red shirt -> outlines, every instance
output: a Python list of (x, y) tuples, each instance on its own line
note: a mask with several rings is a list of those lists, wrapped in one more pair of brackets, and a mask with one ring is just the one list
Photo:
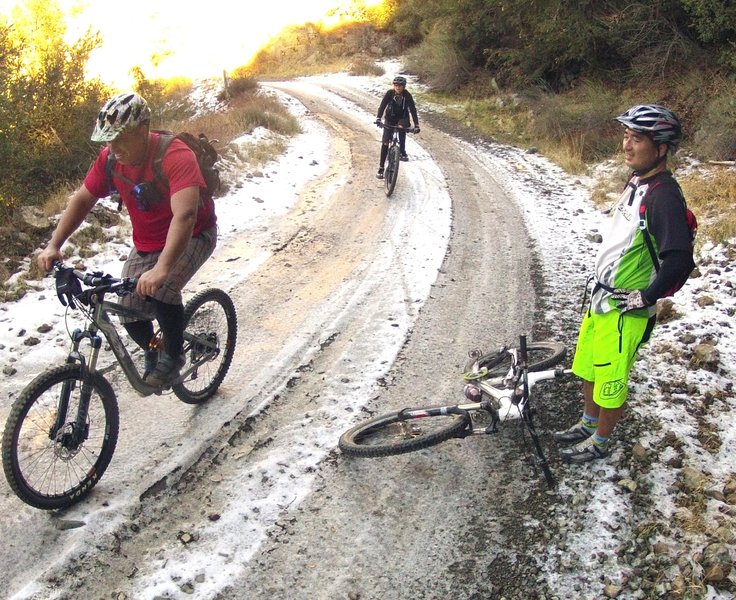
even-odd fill
[[(200, 201), (193, 236), (213, 226), (216, 222), (213, 200), (207, 194), (205, 181), (199, 169), (194, 152), (180, 140), (174, 139), (167, 149), (161, 164), (162, 171), (169, 184), (169, 189), (155, 177), (152, 165), (160, 135), (152, 131), (147, 156), (142, 165), (122, 165), (116, 162), (114, 168), (115, 173), (121, 175), (112, 177), (114, 187), (119, 193), (129, 213), (133, 230), (133, 242), (137, 250), (147, 252), (161, 251), (164, 247), (168, 231), (173, 215), (171, 210), (170, 197), (178, 191), (187, 187), (196, 186), (200, 188)], [(106, 166), (110, 147), (105, 147), (99, 153), (84, 181), (85, 186), (94, 197), (101, 198), (111, 195), (111, 187), (106, 172)], [(143, 207), (132, 192), (135, 185), (147, 182), (156, 188), (161, 201), (148, 203)]]

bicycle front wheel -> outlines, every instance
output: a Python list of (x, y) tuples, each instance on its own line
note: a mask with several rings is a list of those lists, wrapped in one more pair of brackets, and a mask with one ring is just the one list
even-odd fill
[(90, 385), (89, 406), (83, 419), (78, 418), (83, 386), (81, 365), (70, 364), (56, 367), (37, 376), (22, 392), (12, 406), (5, 428), (2, 443), (2, 458), (5, 475), (11, 488), (20, 499), (31, 506), (48, 510), (68, 507), (86, 497), (103, 475), (111, 460), (117, 441), (119, 425), (119, 415), (117, 401), (110, 385), (99, 375), (93, 375)]
[(389, 148), (387, 159), (387, 166), (384, 179), (385, 181), (385, 192), (387, 196), (391, 196), (395, 188), (397, 180), (400, 162), (400, 150), (398, 145), (394, 145)]
[(441, 408), (418, 409), (400, 411), (376, 417), (357, 425), (343, 434), (339, 440), (339, 446), (343, 453), (357, 457), (377, 457), (402, 454), (429, 447), (454, 437), (460, 437), (463, 431), (471, 426), (469, 412), (461, 411), (454, 414), (448, 414)]
[[(527, 344), (528, 371), (539, 371), (551, 368), (563, 360), (566, 353), (566, 347), (559, 342), (541, 341)], [(501, 377), (508, 373), (512, 365), (512, 358), (508, 350), (497, 353), (484, 355), (466, 365), (466, 372), (470, 370), (475, 362), (478, 369), (487, 369), (487, 377)]]
[(237, 317), (234, 305), (231, 299), (223, 290), (212, 288), (203, 291), (194, 296), (186, 305), (184, 314), (185, 328), (185, 345), (184, 349), (186, 361), (182, 371), (190, 369), (193, 365), (197, 365), (184, 381), (172, 385), (172, 389), (178, 398), (185, 403), (194, 404), (202, 403), (214, 395), (222, 382), (231, 364), (235, 349), (237, 333)]

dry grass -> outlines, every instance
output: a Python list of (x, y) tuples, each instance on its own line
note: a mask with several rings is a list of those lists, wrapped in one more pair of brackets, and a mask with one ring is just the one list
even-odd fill
[(69, 242), (70, 242), (79, 248), (88, 248), (95, 243), (105, 243), (108, 238), (103, 228), (99, 225), (95, 223), (90, 223), (86, 226), (79, 229), (69, 238)]
[(279, 139), (277, 140), (261, 140), (258, 144), (248, 145), (241, 148), (240, 153), (242, 158), (253, 167), (260, 167), (272, 160), (284, 152), (287, 146), (287, 139)]
[(177, 131), (182, 129), (198, 133), (204, 133), (208, 138), (218, 140), (224, 144), (241, 135), (251, 132), (258, 127), (265, 127), (272, 131), (286, 135), (294, 135), (300, 131), (298, 122), (276, 98), (261, 93), (255, 92), (241, 95), (233, 99), (228, 110), (204, 115), (188, 121), (170, 125), (169, 129)]
[(706, 175), (698, 174), (680, 177), (679, 180), (690, 208), (697, 215), (699, 228), (698, 235), (698, 241), (709, 240), (715, 243), (724, 243), (736, 237), (736, 170), (725, 168), (720, 168)]
[(44, 214), (49, 217), (56, 215), (61, 214), (68, 203), (69, 197), (73, 192), (72, 187), (62, 187), (52, 192), (46, 200), (41, 208)]
[(722, 441), (718, 427), (714, 425), (701, 420), (698, 424), (698, 428), (697, 437), (702, 447), (711, 454), (717, 454), (722, 445)]
[(348, 74), (356, 76), (383, 76), (385, 73), (385, 69), (376, 63), (373, 58), (359, 57), (352, 61), (348, 69)]

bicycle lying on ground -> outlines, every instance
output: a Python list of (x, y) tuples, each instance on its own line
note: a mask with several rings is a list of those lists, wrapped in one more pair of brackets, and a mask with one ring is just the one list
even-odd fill
[(463, 376), (465, 382), (464, 393), (470, 402), (464, 404), (423, 408), (408, 408), (378, 416), (354, 426), (340, 437), (339, 446), (343, 453), (357, 457), (377, 457), (401, 454), (426, 448), (452, 438), (464, 438), (470, 435), (496, 433), (500, 422), (514, 418), (520, 419), (530, 434), (535, 454), (530, 461), (533, 467), (541, 467), (549, 488), (555, 487), (555, 480), (545, 456), (532, 417), (531, 389), (539, 382), (569, 374), (569, 369), (551, 368), (564, 358), (566, 351), (564, 345), (554, 342), (537, 342), (527, 344), (526, 336), (521, 335), (518, 348), (504, 347), (492, 354), (484, 354), (478, 350), (472, 351)]
[(418, 129), (380, 123), (378, 127), (393, 129), (391, 141), (389, 145), (384, 176), (385, 192), (387, 196), (391, 196), (395, 188), (398, 176), (401, 155), (400, 150), (400, 145), (399, 132), (416, 133)]
[[(61, 301), (60, 282), (74, 282), (75, 291), (68, 301), (69, 308), (79, 307), (87, 318), (86, 327), (71, 332), (72, 347), (64, 364), (44, 370), (26, 386), (13, 404), (5, 426), (2, 443), (2, 461), (7, 480), (18, 497), (31, 506), (42, 509), (56, 509), (70, 506), (85, 497), (101, 478), (110, 462), (117, 443), (119, 424), (119, 410), (115, 392), (103, 374), (119, 366), (133, 388), (143, 396), (162, 393), (166, 388), (153, 387), (145, 382), (132, 356), (138, 350), (128, 351), (109, 315), (127, 316), (135, 320), (144, 320), (150, 317), (104, 298), (109, 294), (125, 295), (135, 290), (136, 280), (118, 279), (100, 272), (86, 274), (57, 264), (54, 268), (57, 290)], [(197, 293), (185, 306), (185, 364), (170, 386), (176, 396), (185, 403), (195, 404), (204, 402), (216, 393), (231, 364), (236, 344), (237, 320), (233, 302), (223, 290), (212, 288)], [(108, 366), (99, 370), (98, 361), (103, 344), (99, 331), (105, 336), (115, 360)], [(84, 339), (89, 342), (91, 348), (86, 358), (79, 349)], [(153, 348), (161, 342), (160, 333), (154, 337)], [(88, 286), (84, 291), (78, 281)]]

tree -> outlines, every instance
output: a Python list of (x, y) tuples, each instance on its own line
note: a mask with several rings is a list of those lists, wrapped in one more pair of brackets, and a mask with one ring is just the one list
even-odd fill
[(99, 36), (89, 32), (71, 45), (65, 41), (66, 26), (57, 2), (45, 0), (27, 0), (12, 12), (12, 23), (5, 23), (0, 32), (0, 69), (3, 77), (0, 83), (0, 148), (3, 152), (3, 159), (0, 163), (0, 193), (8, 206), (21, 197), (25, 203), (42, 201), (50, 188), (61, 182), (79, 178), (86, 171), (94, 151), (88, 139), (95, 115), (108, 92), (98, 80), (90, 81), (85, 80), (85, 68), (91, 52), (101, 44)]
[(736, 70), (736, 4), (731, 0), (682, 0), (683, 5), (692, 19), (692, 24), (700, 41), (714, 48), (719, 54), (720, 62), (732, 70)]

